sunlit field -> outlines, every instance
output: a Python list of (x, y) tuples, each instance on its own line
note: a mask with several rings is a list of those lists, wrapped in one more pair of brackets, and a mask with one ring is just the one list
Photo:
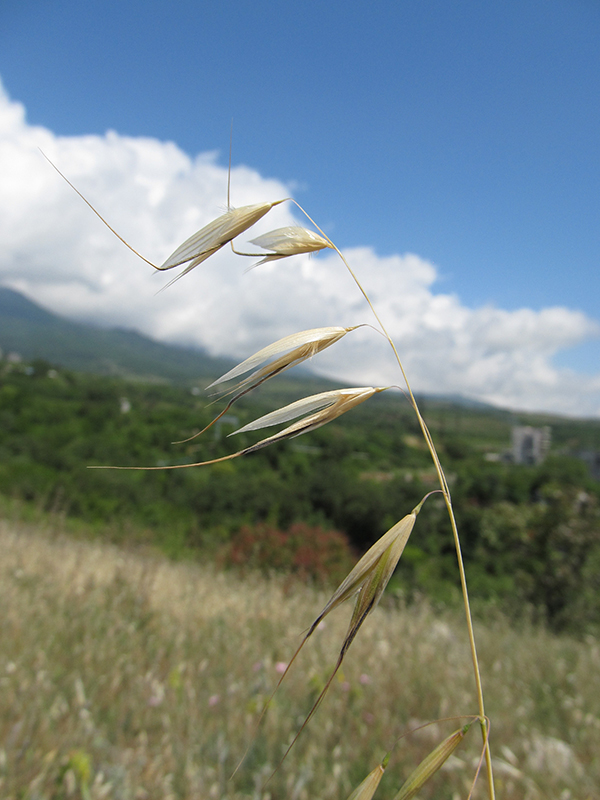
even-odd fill
[[(393, 754), (376, 797), (391, 800), (415, 765), (462, 721), (439, 722), (393, 744), (399, 736), (429, 720), (476, 712), (470, 656), (462, 619), (457, 612), (435, 613), (424, 603), (402, 608), (383, 603), (362, 627), (326, 699), (274, 776), (266, 783), (326, 681), (347, 628), (349, 610), (334, 611), (310, 638), (255, 735), (259, 713), (307, 628), (326, 602), (327, 596), (297, 582), (217, 572), (211, 564), (173, 563), (152, 552), (130, 551), (99, 543), (74, 539), (48, 525), (35, 528), (8, 521), (1, 524), (0, 795), (4, 800), (192, 798), (270, 798), (274, 800), (344, 800), (391, 748)], [(520, 798), (600, 798), (600, 647), (593, 637), (578, 641), (532, 628), (514, 630), (500, 617), (477, 625), (477, 638), (492, 736), (497, 797), (509, 800)], [(480, 755), (481, 735), (475, 724), (454, 756), (420, 793), (419, 798), (467, 798)], [(250, 744), (248, 756), (233, 779), (229, 777)], [(485, 796), (483, 781), (473, 796)]]

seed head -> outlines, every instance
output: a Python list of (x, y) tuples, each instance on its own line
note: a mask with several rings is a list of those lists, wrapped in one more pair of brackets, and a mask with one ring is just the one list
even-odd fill
[(394, 800), (409, 800), (417, 794), (429, 778), (438, 771), (443, 764), (459, 745), (467, 732), (471, 723), (469, 723), (449, 736), (439, 745), (420, 763), (400, 789)]
[(384, 773), (387, 763), (387, 759), (377, 766), (352, 793), (348, 799), (349, 800), (372, 800), (372, 799)]
[(237, 452), (217, 458), (193, 463), (151, 467), (111, 466), (91, 466), (87, 468), (96, 469), (142, 470), (147, 471), (181, 469), (208, 465), (225, 462), (257, 451), (273, 443), (314, 430), (326, 424), (376, 394), (391, 387), (363, 387), (352, 389), (340, 389), (307, 397), (266, 415), (228, 435), (256, 430), (285, 422), (305, 414), (309, 414), (281, 431)]
[(331, 243), (319, 234), (313, 231), (297, 226), (290, 226), (277, 229), (251, 240), (252, 243), (262, 248), (273, 252), (258, 262), (255, 266), (271, 261), (295, 255), (315, 252), (325, 248), (332, 248)]
[(287, 756), (300, 734), (319, 707), (342, 664), (347, 651), (365, 619), (377, 605), (404, 549), (426, 496), (411, 513), (397, 523), (373, 545), (341, 584), (323, 610), (310, 627), (289, 663), (275, 690), (279, 687), (303, 646), (325, 616), (338, 605), (353, 595), (358, 594), (353, 614), (336, 663), (330, 676), (282, 759)]
[(286, 422), (308, 413), (308, 415), (279, 432), (244, 450), (244, 454), (253, 452), (279, 440), (298, 436), (321, 427), (376, 394), (384, 391), (390, 387), (360, 387), (348, 389), (340, 389), (322, 393), (304, 398), (266, 415), (244, 426), (230, 435), (252, 431)]
[(209, 385), (208, 389), (231, 380), (253, 369), (262, 363), (281, 353), (288, 351), (286, 355), (255, 372), (235, 386), (235, 390), (249, 383), (255, 384), (257, 380), (262, 380), (265, 376), (269, 377), (304, 361), (340, 340), (347, 333), (361, 326), (344, 327), (332, 326), (298, 332), (285, 337), (262, 349), (242, 362)]
[(354, 613), (366, 603), (365, 598), (370, 597), (369, 613), (377, 605), (402, 554), (424, 501), (422, 501), (414, 510), (399, 521), (374, 543), (362, 557), (340, 585), (313, 624), (310, 631), (314, 630), (323, 618), (332, 610), (358, 592), (362, 593)]
[(253, 225), (275, 206), (285, 201), (279, 200), (272, 202), (267, 202), (231, 209), (195, 233), (179, 246), (157, 269), (163, 271), (168, 270), (186, 263), (190, 262), (175, 280), (183, 276)]

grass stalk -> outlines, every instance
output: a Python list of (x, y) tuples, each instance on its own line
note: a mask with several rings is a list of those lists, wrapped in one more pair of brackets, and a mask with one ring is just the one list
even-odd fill
[(362, 284), (342, 253), (336, 245), (297, 202), (293, 200), (295, 204), (329, 243), (330, 247), (337, 253), (369, 307), (382, 333), (390, 345), (406, 386), (409, 400), (414, 411), (432, 459), (443, 495), (450, 522), (457, 559), (473, 669), (481, 728), (484, 744), (489, 800), (495, 800), (493, 771), (489, 741), (489, 729), (486, 716), (481, 675), (473, 626), (465, 569), (457, 523), (455, 518), (449, 486), (432, 437), (421, 413), (396, 346)]

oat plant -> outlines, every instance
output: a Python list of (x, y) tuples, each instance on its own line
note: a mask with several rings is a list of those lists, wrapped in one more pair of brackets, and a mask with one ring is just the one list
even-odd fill
[[(230, 206), (230, 180), (227, 189), (228, 208), (225, 213), (189, 237), (162, 264), (156, 265), (134, 250), (108, 223), (78, 190), (54, 167), (96, 214), (124, 244), (158, 272), (184, 267), (167, 286), (185, 275), (229, 243), (235, 256), (258, 259), (254, 266), (302, 254), (312, 254), (324, 249), (331, 249), (338, 255), (370, 310), (372, 320), (362, 324), (373, 327), (383, 335), (392, 349), (403, 384), (402, 390), (413, 410), (432, 460), (446, 508), (456, 553), (472, 662), (477, 710), (475, 717), (480, 723), (487, 777), (487, 794), (491, 800), (495, 797), (487, 719), (459, 535), (449, 486), (432, 437), (419, 408), (397, 348), (356, 274), (338, 247), (293, 198), (287, 198), (236, 208)], [(349, 648), (367, 617), (377, 605), (411, 534), (427, 495), (417, 507), (403, 517), (372, 546), (340, 585), (308, 630), (281, 678), (285, 678), (296, 656), (325, 616), (346, 600), (354, 599), (354, 607), (347, 633), (341, 645), (337, 662), (325, 686), (284, 755), (283, 760), (308, 722), (316, 712)], [(287, 426), (249, 446), (219, 458), (193, 463), (164, 466), (103, 466), (94, 468), (147, 470), (180, 469), (206, 466), (251, 454), (276, 442), (308, 433), (332, 421), (377, 394), (390, 390), (390, 386), (342, 388), (306, 397), (269, 413), (240, 428), (235, 434), (252, 432), (279, 425)], [(241, 398), (272, 378), (331, 347), (358, 327), (331, 326), (291, 333), (274, 343), (267, 345), (215, 381), (209, 388), (230, 399), (209, 424), (184, 442), (201, 435), (216, 422)], [(282, 202), (292, 202), (312, 225), (314, 230), (297, 225), (276, 229), (250, 241), (260, 252), (250, 253), (236, 249), (233, 241)], [(415, 795), (460, 743), (470, 725), (466, 725), (439, 744), (414, 770), (396, 796), (396, 800), (407, 800)], [(364, 800), (373, 797), (387, 763), (387, 756), (351, 795), (351, 800)]]

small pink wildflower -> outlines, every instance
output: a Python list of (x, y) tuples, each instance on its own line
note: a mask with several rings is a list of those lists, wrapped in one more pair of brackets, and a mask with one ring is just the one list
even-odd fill
[(283, 674), (286, 670), (288, 666), (287, 662), (280, 661), (275, 663), (275, 671), (280, 674)]
[(216, 694), (214, 694), (209, 697), (208, 702), (208, 706), (211, 707), (215, 707), (220, 701), (220, 695)]
[(156, 695), (152, 695), (148, 700), (148, 706), (152, 707), (156, 707), (160, 705), (163, 701), (163, 697)]
[(359, 682), (363, 685), (369, 685), (372, 681), (371, 677), (364, 673), (360, 675)]
[(347, 681), (343, 681), (341, 684), (341, 689), (346, 692), (350, 691), (351, 687), (351, 684)]

